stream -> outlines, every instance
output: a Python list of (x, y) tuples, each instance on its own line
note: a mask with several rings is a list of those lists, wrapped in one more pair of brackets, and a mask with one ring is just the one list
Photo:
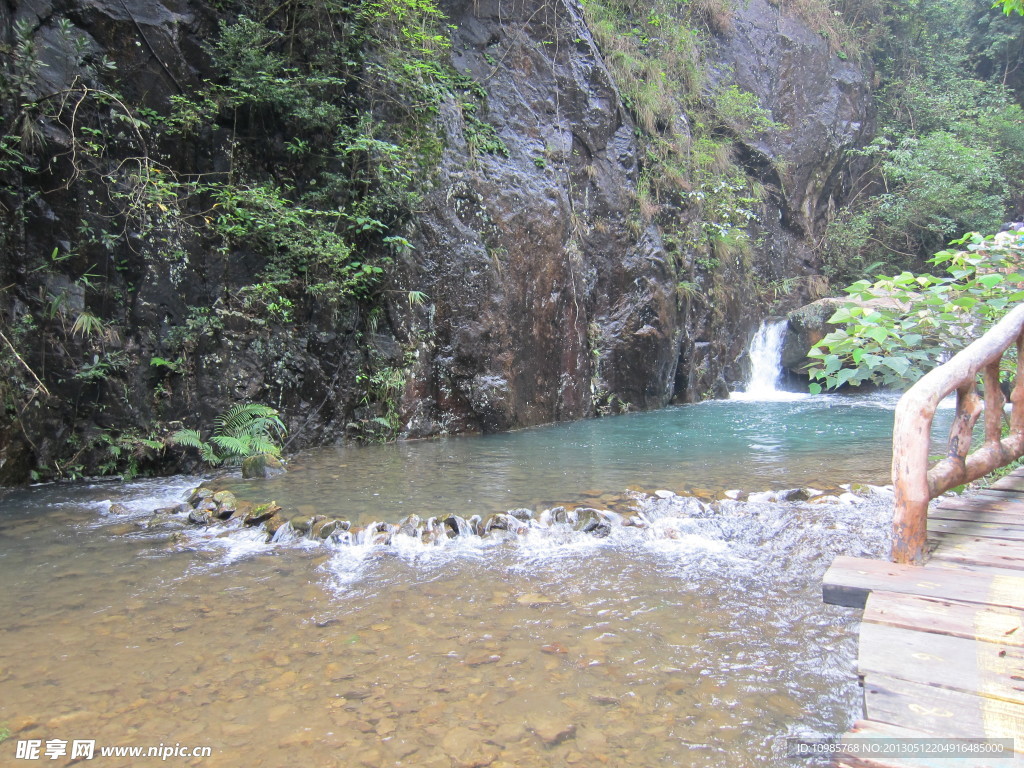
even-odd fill
[[(860, 712), (853, 667), (857, 614), (821, 603), (820, 576), (836, 554), (881, 555), (887, 547), (890, 500), (884, 489), (781, 504), (768, 495), (703, 504), (681, 494), (810, 486), (827, 489), (845, 481), (886, 482), (893, 396), (864, 397), (809, 397), (773, 402), (730, 400), (496, 435), (310, 451), (294, 457), (287, 475), (268, 481), (223, 480), (241, 495), (275, 499), (287, 509), (336, 515), (363, 522), (454, 511), (466, 516), (523, 507), (538, 513), (557, 504), (594, 506), (643, 517), (646, 528), (617, 526), (603, 539), (556, 524), (509, 540), (463, 536), (432, 547), (413, 539), (387, 547), (297, 541), (268, 543), (259, 529), (192, 528), (176, 536), (137, 525), (156, 507), (179, 502), (200, 478), (44, 486), (5, 492), (0, 507), (0, 725), (12, 734), (0, 747), (5, 764), (21, 740), (93, 740), (100, 746), (209, 746), (209, 757), (170, 757), (167, 764), (215, 766), (664, 766), (786, 766), (784, 736), (841, 733)], [(146, 760), (98, 756), (97, 765), (138, 765)], [(125, 504), (127, 516), (108, 512), (114, 501)], [(47, 764), (73, 764), (63, 755)]]

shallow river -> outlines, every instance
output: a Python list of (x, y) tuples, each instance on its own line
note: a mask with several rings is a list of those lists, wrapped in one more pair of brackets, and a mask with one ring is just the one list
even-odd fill
[[(389, 547), (268, 544), (254, 531), (196, 530), (176, 539), (132, 525), (154, 507), (177, 501), (198, 479), (42, 487), (9, 492), (0, 500), (0, 722), (12, 737), (0, 745), (0, 765), (34, 763), (14, 759), (19, 740), (96, 740), (96, 758), (74, 764), (107, 766), (159, 764), (160, 758), (99, 757), (100, 746), (210, 746), (209, 757), (170, 757), (165, 764), (215, 766), (727, 766), (788, 766), (784, 736), (842, 733), (860, 710), (853, 670), (856, 613), (821, 604), (820, 577), (835, 554), (880, 554), (885, 547), (888, 500), (879, 494), (814, 503), (722, 502), (702, 508), (686, 498), (623, 494), (623, 490), (824, 487), (847, 481), (886, 481), (892, 400), (810, 398), (790, 403), (721, 402), (482, 438), (463, 438), (375, 447), (326, 449), (298, 456), (286, 477), (257, 485), (234, 482), (237, 490), (293, 508), (365, 520), (454, 511), (465, 514), (576, 503), (639, 511), (648, 528), (616, 528), (604, 539), (554, 526), (505, 543), (463, 537), (434, 548), (415, 543)], [(126, 519), (106, 512), (113, 500), (134, 510)], [(69, 754), (45, 764), (71, 765)]]

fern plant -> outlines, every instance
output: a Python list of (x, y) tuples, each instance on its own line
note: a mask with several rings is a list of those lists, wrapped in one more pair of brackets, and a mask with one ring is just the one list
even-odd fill
[(239, 403), (214, 419), (213, 433), (208, 441), (203, 440), (201, 432), (194, 429), (180, 429), (171, 436), (171, 443), (198, 450), (202, 460), (211, 466), (227, 465), (231, 466), (238, 465), (251, 456), (264, 455), (279, 457), (281, 452), (280, 441), (287, 432), (277, 410), (265, 405), (250, 403)]

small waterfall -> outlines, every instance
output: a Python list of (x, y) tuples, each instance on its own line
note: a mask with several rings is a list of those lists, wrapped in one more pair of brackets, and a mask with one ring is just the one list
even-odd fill
[(751, 341), (749, 350), (750, 366), (750, 373), (744, 392), (732, 394), (735, 399), (756, 400), (781, 400), (796, 399), (804, 396), (796, 393), (786, 392), (778, 388), (783, 372), (781, 360), (787, 325), (786, 319), (764, 320)]
[(751, 366), (749, 378), (745, 390), (745, 394), (767, 396), (774, 395), (778, 390), (778, 385), (782, 375), (781, 356), (786, 330), (786, 320), (764, 320), (751, 341), (749, 352)]

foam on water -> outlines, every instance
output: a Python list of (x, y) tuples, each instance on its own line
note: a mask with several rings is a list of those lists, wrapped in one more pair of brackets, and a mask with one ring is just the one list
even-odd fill
[(266, 541), (266, 533), (262, 530), (253, 528), (232, 530), (225, 535), (220, 535), (196, 537), (191, 540), (196, 544), (221, 553), (217, 565), (229, 565), (243, 559), (268, 553), (273, 550), (274, 544)]

